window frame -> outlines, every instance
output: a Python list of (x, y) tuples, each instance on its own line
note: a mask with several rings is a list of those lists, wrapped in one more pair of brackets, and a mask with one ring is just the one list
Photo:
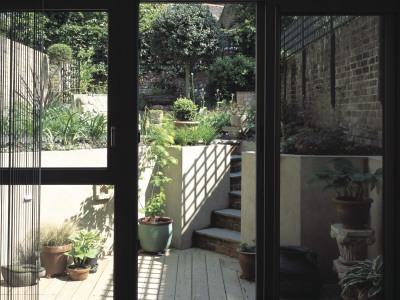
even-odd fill
[[(330, 1), (266, 0), (257, 2), (257, 131), (257, 267), (257, 299), (279, 299), (279, 127), (279, 103), (280, 95), (279, 66), (279, 22), (281, 14), (304, 15), (312, 14), (321, 15), (341, 14), (372, 15), (384, 15), (385, 37), (383, 47), (385, 55), (382, 61), (384, 65), (384, 105), (383, 110), (384, 126), (383, 161), (385, 181), (383, 187), (384, 202), (383, 213), (384, 226), (385, 298), (390, 299), (400, 299), (400, 290), (396, 290), (395, 274), (400, 268), (400, 260), (395, 254), (400, 252), (400, 219), (395, 217), (400, 214), (400, 206), (395, 201), (400, 191), (400, 184), (395, 185), (400, 179), (400, 159), (396, 158), (396, 153), (400, 153), (400, 130), (396, 131), (400, 126), (400, 106), (398, 99), (400, 95), (400, 85), (395, 83), (399, 81), (400, 61), (397, 54), (400, 48), (400, 13), (395, 1), (347, 0)], [(43, 0), (45, 10), (108, 10), (110, 19), (109, 40), (109, 109), (110, 119), (109, 126), (116, 126), (116, 146), (109, 149), (108, 168), (78, 169), (60, 168), (42, 169), (42, 184), (88, 184), (115, 183), (115, 212), (114, 291), (115, 299), (137, 298), (137, 225), (136, 218), (132, 218), (132, 213), (137, 211), (137, 202), (134, 195), (137, 190), (137, 166), (138, 150), (136, 138), (137, 134), (138, 90), (138, 55), (133, 55), (129, 50), (138, 49), (138, 2), (131, 3), (107, 0), (66, 1)], [(4, 8), (14, 8), (14, 0), (2, 0), (0, 6)], [(136, 94), (136, 99), (129, 99), (126, 95)], [(222, 3), (248, 1), (212, 1)], [(136, 66), (136, 72), (132, 72), (132, 66)], [(145, 1), (149, 2), (168, 2), (166, 1)], [(123, 110), (117, 108), (123, 106)]]

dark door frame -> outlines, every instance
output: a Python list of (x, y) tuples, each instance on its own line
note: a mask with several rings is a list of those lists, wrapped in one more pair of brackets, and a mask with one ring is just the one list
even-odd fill
[[(399, 86), (400, 62), (399, 56), (400, 44), (400, 12), (396, 6), (396, 1), (348, 0), (325, 1), (269, 0), (257, 2), (257, 115), (257, 242), (257, 299), (279, 299), (279, 124), (279, 102), (280, 96), (279, 67), (279, 22), (281, 14), (304, 15), (313, 14), (320, 15), (343, 14), (368, 15), (383, 15), (385, 29), (384, 54), (384, 111), (384, 200), (384, 219), (385, 299), (400, 299), (400, 290), (396, 288), (396, 273), (400, 268), (400, 259), (395, 256), (400, 250), (400, 219), (395, 217), (400, 214), (400, 206), (395, 200), (400, 191), (400, 160), (396, 155), (400, 150), (400, 121)], [(43, 169), (42, 184), (91, 184), (112, 183), (116, 184), (115, 199), (115, 256), (114, 289), (115, 299), (135, 299), (137, 291), (137, 226), (136, 221), (137, 203), (135, 194), (137, 190), (137, 160), (138, 154), (136, 138), (137, 134), (137, 104), (138, 82), (137, 69), (138, 59), (137, 55), (138, 7), (136, 2), (103, 0), (74, 0), (66, 1), (44, 0), (44, 7), (48, 10), (105, 10), (110, 12), (109, 69), (109, 103), (110, 125), (116, 126), (116, 146), (109, 149), (109, 167), (104, 169)], [(13, 8), (14, 0), (1, 0), (0, 8)], [(223, 3), (232, 1), (211, 1)]]

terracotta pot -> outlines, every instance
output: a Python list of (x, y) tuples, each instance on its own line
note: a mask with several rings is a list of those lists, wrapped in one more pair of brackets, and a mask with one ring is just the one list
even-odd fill
[(86, 264), (84, 269), (77, 268), (75, 265), (69, 265), (68, 268), (69, 274), (72, 280), (77, 281), (82, 281), (87, 279), (90, 269), (91, 271), (91, 266)]
[(72, 250), (72, 244), (61, 246), (41, 246), (40, 249), (42, 254), (43, 264), (46, 271), (48, 279), (49, 278), (55, 275), (64, 275), (66, 270), (68, 257), (62, 253)]
[(338, 215), (340, 222), (345, 229), (363, 229), (368, 226), (369, 220), (369, 215), (371, 204), (373, 200), (369, 198), (366, 198), (362, 201), (344, 201), (339, 198), (334, 198), (333, 200), (335, 203)]
[(239, 261), (242, 272), (241, 278), (242, 278), (246, 279), (250, 281), (254, 281), (255, 277), (255, 253), (243, 252), (237, 250), (238, 254)]
[(196, 127), (198, 126), (200, 122), (196, 121), (173, 121), (173, 122), (175, 126), (175, 127), (180, 128), (185, 127), (183, 126), (192, 127)]

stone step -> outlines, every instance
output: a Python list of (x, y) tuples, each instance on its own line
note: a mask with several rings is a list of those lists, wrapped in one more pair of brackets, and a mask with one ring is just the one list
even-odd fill
[(229, 193), (229, 197), (230, 207), (234, 209), (241, 209), (241, 190), (234, 190), (236, 191), (232, 191)]
[(241, 190), (241, 177), (242, 173), (240, 172), (232, 172), (234, 173), (230, 173), (230, 187), (231, 191), (240, 190)]
[(204, 229), (198, 230), (194, 232), (194, 238), (193, 242), (194, 246), (200, 248), (234, 257), (237, 257), (237, 247), (241, 240), (241, 236), (240, 232), (235, 231), (226, 229), (216, 228), (208, 228)]
[(239, 232), (241, 231), (241, 210), (239, 209), (221, 209), (223, 210), (218, 210), (214, 211), (211, 217), (211, 220), (212, 226), (219, 228), (227, 229), (232, 230)]

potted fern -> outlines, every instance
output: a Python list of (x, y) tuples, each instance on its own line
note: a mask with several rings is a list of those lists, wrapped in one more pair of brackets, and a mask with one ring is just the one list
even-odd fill
[(239, 243), (237, 251), (238, 253), (239, 262), (241, 267), (242, 273), (241, 277), (250, 281), (254, 281), (255, 277), (255, 260), (256, 242), (254, 238), (250, 243), (244, 242)]
[(367, 259), (363, 261), (360, 261), (356, 264), (350, 267), (350, 268), (339, 283), (342, 287), (342, 294), (344, 294), (348, 289), (352, 288), (356, 288), (358, 291), (358, 300), (374, 300), (383, 299), (381, 294), (382, 294), (383, 265), (383, 259), (382, 255), (378, 255), (377, 257), (371, 260)]
[(337, 158), (332, 160), (334, 169), (324, 168), (317, 170), (313, 176), (309, 178), (307, 184), (311, 185), (323, 182), (327, 183), (322, 192), (332, 189), (337, 193), (337, 197), (333, 199), (338, 213), (339, 218), (343, 228), (350, 229), (363, 229), (368, 222), (369, 212), (373, 200), (368, 197), (368, 193), (374, 189), (379, 178), (382, 178), (382, 168), (377, 169), (374, 173), (363, 173), (353, 165), (351, 161), (345, 158)]

